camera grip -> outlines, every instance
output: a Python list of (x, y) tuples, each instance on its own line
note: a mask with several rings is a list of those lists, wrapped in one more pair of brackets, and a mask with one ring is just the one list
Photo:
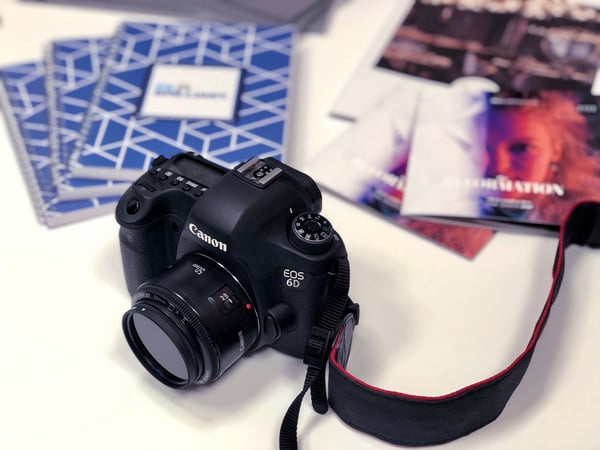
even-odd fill
[(173, 214), (168, 214), (142, 228), (133, 228), (121, 227), (119, 234), (122, 263), (124, 269), (127, 288), (130, 294), (134, 293), (141, 283), (151, 278), (175, 262), (178, 237), (184, 221), (181, 217)]

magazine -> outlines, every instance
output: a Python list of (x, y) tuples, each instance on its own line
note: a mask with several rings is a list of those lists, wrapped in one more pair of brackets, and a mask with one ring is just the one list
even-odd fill
[(481, 228), (441, 224), (430, 221), (414, 220), (402, 215), (405, 175), (411, 149), (416, 116), (421, 100), (421, 92), (411, 89), (400, 89), (359, 118), (348, 130), (336, 139), (302, 168), (322, 187), (347, 200), (397, 225), (401, 228), (411, 231), (469, 259), (473, 259), (493, 236), (493, 231), (487, 228)]
[(481, 2), (468, 0), (415, 0), (412, 5), (401, 2), (386, 29), (380, 35), (367, 56), (342, 90), (332, 110), (333, 115), (354, 119), (379, 100), (402, 85), (417, 88), (439, 84), (450, 84), (464, 77), (482, 77), (492, 81), (502, 90), (528, 91), (544, 89), (566, 89), (599, 92), (600, 81), (597, 75), (600, 62), (600, 13), (598, 0), (567, 0), (560, 2), (548, 0), (490, 0)]
[(497, 228), (525, 228), (541, 231), (556, 231), (567, 213), (577, 202), (588, 199), (600, 199), (600, 98), (593, 96), (587, 91), (559, 90), (541, 90), (527, 93), (506, 91), (490, 92), (472, 85), (444, 89), (434, 95), (421, 95), (412, 136), (410, 161), (408, 165), (402, 213), (406, 216), (475, 224), (483, 224)]

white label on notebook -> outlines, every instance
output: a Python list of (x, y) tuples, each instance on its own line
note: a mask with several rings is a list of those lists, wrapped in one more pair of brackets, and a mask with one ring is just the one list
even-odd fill
[(170, 119), (211, 119), (231, 121), (235, 119), (241, 75), (241, 69), (233, 67), (168, 64), (155, 64), (152, 68), (138, 113), (140, 116)]

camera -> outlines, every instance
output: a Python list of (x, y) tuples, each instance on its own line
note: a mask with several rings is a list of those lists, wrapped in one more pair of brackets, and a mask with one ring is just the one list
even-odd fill
[(127, 288), (132, 297), (132, 306), (123, 316), (123, 330), (128, 344), (142, 365), (158, 380), (171, 387), (182, 388), (214, 381), (242, 356), (266, 347), (306, 360), (305, 352), (312, 330), (335, 290), (340, 261), (348, 262), (345, 246), (329, 221), (320, 214), (322, 199), (320, 190), (309, 176), (273, 158), (252, 158), (229, 171), (196, 154), (180, 153), (168, 159), (161, 156), (155, 159), (150, 169), (128, 188), (119, 201), (116, 208), (121, 254)]

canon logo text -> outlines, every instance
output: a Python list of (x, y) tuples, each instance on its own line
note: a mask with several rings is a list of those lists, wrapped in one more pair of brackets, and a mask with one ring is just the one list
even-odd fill
[(227, 252), (227, 244), (223, 242), (216, 239), (200, 230), (194, 223), (190, 223), (189, 227), (189, 231), (194, 235), (211, 246), (224, 252)]

